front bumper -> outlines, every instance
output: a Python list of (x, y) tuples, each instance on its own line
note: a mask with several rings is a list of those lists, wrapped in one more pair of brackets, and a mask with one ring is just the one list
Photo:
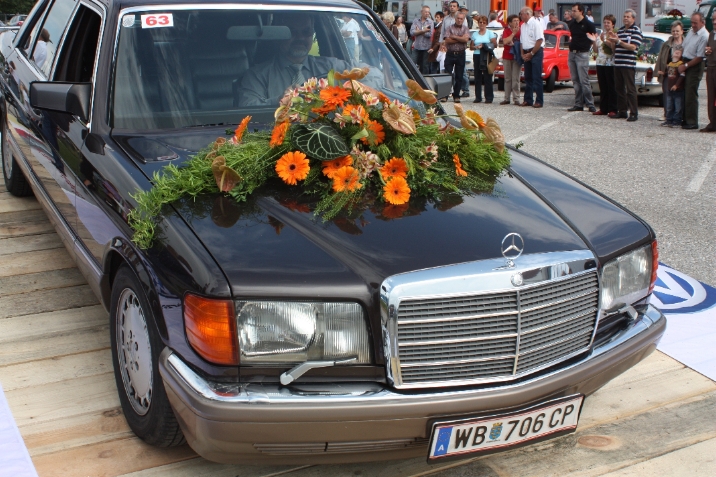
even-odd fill
[(167, 347), (160, 356), (159, 367), (169, 399), (189, 443), (196, 452), (210, 460), (228, 463), (329, 463), (371, 461), (426, 456), (431, 422), (437, 419), (452, 419), (517, 409), (551, 399), (579, 393), (590, 394), (643, 359), (654, 350), (666, 327), (666, 319), (660, 311), (648, 304), (630, 325), (593, 350), (585, 359), (552, 372), (517, 384), (444, 391), (432, 389), (417, 393), (399, 393), (383, 385), (369, 383), (312, 385), (245, 384), (229, 385), (208, 382), (197, 375)]

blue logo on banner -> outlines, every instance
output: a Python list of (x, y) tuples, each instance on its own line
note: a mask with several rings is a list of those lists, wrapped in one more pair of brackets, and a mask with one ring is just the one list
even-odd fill
[(689, 276), (664, 265), (660, 263), (651, 302), (664, 313), (692, 313), (701, 311), (716, 305), (716, 289), (700, 282)]
[(447, 428), (441, 428), (439, 431), (435, 448), (434, 456), (446, 455), (450, 442), (451, 435), (453, 427), (449, 427)]

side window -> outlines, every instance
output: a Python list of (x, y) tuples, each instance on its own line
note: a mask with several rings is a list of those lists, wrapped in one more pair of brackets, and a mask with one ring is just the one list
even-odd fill
[(54, 80), (78, 83), (92, 81), (101, 24), (101, 18), (99, 14), (84, 5), (80, 5), (67, 33), (65, 41), (57, 63)]
[(560, 49), (569, 49), (570, 40), (570, 36), (568, 35), (562, 35), (560, 39)]
[[(31, 47), (34, 43), (39, 33), (45, 11), (44, 6), (46, 5), (41, 5), (42, 2), (38, 2), (33, 10), (23, 24), (18, 34), (18, 38), (20, 39), (18, 46), (25, 55), (30, 57)], [(28, 28), (32, 31), (27, 32)]]
[(46, 77), (48, 77), (57, 51), (57, 47), (71, 15), (75, 8), (76, 4), (76, 0), (56, 0), (51, 7), (37, 36), (35, 45), (30, 56), (31, 61), (41, 70)]

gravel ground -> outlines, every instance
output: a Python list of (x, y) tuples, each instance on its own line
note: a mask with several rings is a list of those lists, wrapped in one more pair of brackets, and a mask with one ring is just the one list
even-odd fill
[[(711, 285), (716, 286), (716, 145), (716, 133), (700, 133), (696, 131), (660, 127), (661, 109), (654, 98), (640, 99), (638, 121), (631, 123), (583, 112), (566, 112), (574, 103), (574, 93), (570, 82), (557, 87), (553, 93), (545, 93), (545, 103), (542, 110), (512, 105), (499, 106), (504, 93), (495, 89), (495, 103), (472, 103), (474, 96), (462, 100), (465, 109), (474, 109), (484, 117), (494, 117), (499, 123), (508, 143), (523, 143), (521, 149), (548, 162), (609, 196), (646, 220), (656, 231), (659, 244), (660, 261)], [(699, 127), (708, 125), (705, 84), (703, 80), (699, 93), (700, 103)], [(451, 101), (443, 104), (449, 113), (455, 113)]]

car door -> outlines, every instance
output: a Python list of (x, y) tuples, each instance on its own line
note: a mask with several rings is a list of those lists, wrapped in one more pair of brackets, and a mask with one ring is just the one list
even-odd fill
[(559, 75), (558, 80), (570, 80), (571, 78), (569, 69), (568, 64), (568, 60), (570, 41), (571, 37), (568, 33), (566, 34), (562, 34), (559, 39), (559, 47), (557, 50), (557, 63), (559, 70)]
[[(84, 122), (77, 118), (69, 124), (69, 129), (66, 136), (68, 141), (63, 150), (65, 161), (76, 184), (75, 193), (75, 202), (76, 214), (72, 225), (77, 234), (76, 250), (80, 267), (86, 275), (97, 276), (101, 270), (101, 261), (105, 246), (111, 238), (117, 235), (117, 228), (107, 216), (106, 206), (114, 207), (120, 200), (120, 195), (103, 170), (103, 166), (108, 163), (108, 158), (101, 154), (103, 146), (95, 142), (96, 136), (92, 135), (90, 126), (92, 119), (91, 113), (88, 121)], [(69, 24), (65, 40), (57, 57), (53, 81), (73, 83), (91, 83), (94, 97), (97, 59), (106, 14), (102, 6), (86, 0), (81, 0)], [(97, 155), (97, 161), (88, 161), (88, 155)], [(90, 285), (97, 285), (92, 279)]]
[[(65, 225), (71, 229), (75, 214), (75, 181), (66, 163), (68, 141), (73, 119), (70, 115), (33, 109), (30, 104), (29, 91), (31, 82), (48, 80), (52, 76), (58, 46), (64, 37), (68, 22), (77, 6), (78, 0), (52, 0), (44, 12), (33, 15), (31, 28), (23, 30), (7, 60), (9, 88), (6, 92), (8, 139), (17, 146), (20, 159), (29, 165), (35, 177), (57, 211)], [(72, 241), (72, 233), (59, 235), (66, 241)]]

